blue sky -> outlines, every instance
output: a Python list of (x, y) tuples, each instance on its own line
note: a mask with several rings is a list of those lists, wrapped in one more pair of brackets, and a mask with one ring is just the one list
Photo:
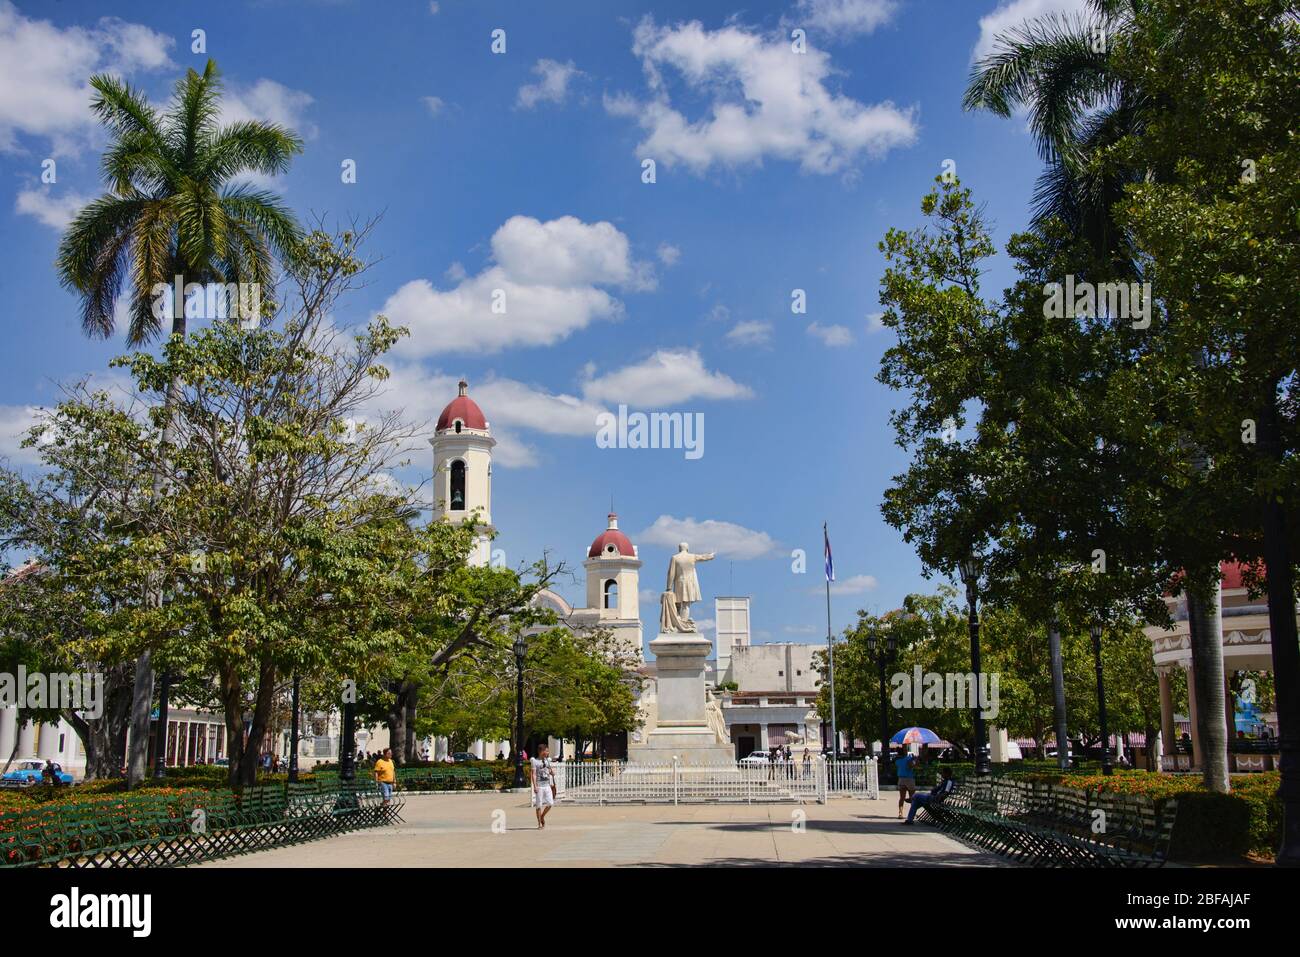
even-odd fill
[[(162, 102), (180, 72), (215, 57), (225, 76), (227, 117), (259, 116), (291, 125), (305, 137), (305, 152), (274, 185), (300, 216), (381, 218), (368, 251), (383, 258), (338, 320), (362, 323), (379, 310), (413, 330), (396, 357), (389, 404), (419, 421), (434, 418), (465, 375), (498, 436), (493, 517), (511, 565), (549, 551), (580, 572), (587, 545), (603, 529), (610, 498), (643, 557), (642, 592), (656, 593), (674, 541), (720, 552), (701, 572), (709, 619), (713, 594), (753, 594), (754, 640), (817, 640), (825, 631), (820, 529), (829, 521), (838, 572), (831, 613), (838, 631), (862, 608), (884, 611), (926, 584), (916, 555), (879, 516), (882, 491), (905, 463), (886, 420), (897, 399), (873, 380), (890, 334), (873, 326), (882, 261), (875, 247), (888, 227), (917, 225), (919, 200), (948, 158), (987, 209), (1000, 244), (1025, 222), (1039, 163), (1022, 121), (961, 112), (961, 97), (976, 50), (986, 50), (994, 32), (1032, 16), (1081, 8), (1081, 0), (804, 0), (747, 3), (605, 0), (530, 5), (512, 0), (371, 3), (361, 0), (15, 4), (0, 0), (0, 289), (7, 305), (0, 371), (0, 456), (29, 467), (14, 438), (39, 406), (57, 401), (60, 383), (103, 371), (125, 343), (84, 338), (74, 298), (59, 287), (52, 265), (62, 227), (78, 206), (98, 194), (99, 133), (86, 108), (88, 75), (112, 69)], [(704, 456), (688, 461), (681, 450), (598, 449), (593, 415), (623, 402), (634, 409), (704, 413)], [(507, 316), (489, 317), (479, 306), (494, 287), (507, 290)], [(1003, 256), (986, 279), (991, 294), (1010, 279)], [(807, 551), (807, 573), (792, 573), (792, 549)], [(656, 606), (642, 601), (648, 639), (654, 637)], [(43, 160), (56, 160), (57, 183), (41, 183)], [(207, 55), (191, 53), (193, 30), (204, 30)], [(794, 289), (806, 291), (807, 313), (791, 313)], [(791, 51), (793, 29), (805, 30), (806, 53)], [(655, 159), (655, 183), (642, 182), (644, 158)], [(495, 29), (505, 30), (505, 53), (490, 50)], [(342, 182), (343, 161), (355, 161), (356, 183)], [(560, 590), (581, 601), (580, 579)]]

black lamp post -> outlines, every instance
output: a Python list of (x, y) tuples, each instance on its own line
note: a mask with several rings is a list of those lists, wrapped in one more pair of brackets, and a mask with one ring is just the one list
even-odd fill
[[(897, 647), (897, 638), (890, 633), (892, 627), (888, 621), (883, 621), (867, 635), (868, 654), (877, 664), (879, 676), (880, 713), (881, 766), (884, 768), (889, 755), (888, 711), (888, 700), (886, 691), (887, 679), (887, 669), (894, 659)], [(882, 644), (877, 638), (877, 630), (885, 632), (887, 637)]]
[(979, 633), (980, 626), (978, 614), (978, 589), (981, 566), (980, 557), (972, 551), (960, 564), (959, 571), (967, 593), (972, 669), (974, 678), (975, 698), (972, 714), (975, 737), (975, 774), (988, 776), (991, 772), (988, 739), (982, 711), (981, 692), (982, 685)]
[(155, 736), (155, 746), (156, 750), (153, 777), (158, 780), (165, 778), (166, 754), (168, 739), (170, 681), (169, 672), (165, 668), (161, 671), (160, 680), (160, 694), (158, 724)]
[(526, 787), (522, 761), (523, 738), (524, 666), (527, 648), (525, 639), (521, 636), (515, 639), (513, 646), (516, 663), (516, 712), (515, 773), (513, 785), (514, 789), (522, 789)]
[(356, 770), (355, 713), (355, 703), (351, 701), (345, 701), (343, 708), (343, 721), (340, 760), (340, 780), (350, 782), (355, 780)]
[(1090, 629), (1093, 645), (1095, 664), (1100, 728), (1102, 740), (1102, 770), (1104, 775), (1109, 775), (1113, 773), (1110, 749), (1103, 677), (1103, 669), (1101, 649), (1102, 624), (1097, 621), (1092, 624)]
[(288, 773), (288, 781), (295, 784), (298, 780), (298, 753), (299, 731), (299, 708), (300, 676), (295, 672), (293, 679), (291, 709), (292, 707), (290, 746)]

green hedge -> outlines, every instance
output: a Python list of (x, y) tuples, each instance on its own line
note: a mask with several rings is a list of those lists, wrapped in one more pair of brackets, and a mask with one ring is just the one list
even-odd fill
[(1199, 776), (1164, 774), (1139, 770), (1117, 769), (1109, 777), (1096, 772), (1074, 773), (1031, 771), (1025, 773), (1026, 779), (1087, 790), (1146, 795), (1152, 799), (1159, 810), (1170, 797), (1179, 800), (1169, 856), (1172, 860), (1188, 862), (1220, 862), (1240, 859), (1249, 853), (1272, 859), (1281, 838), (1280, 776), (1278, 772), (1231, 775), (1232, 793), (1224, 795), (1206, 791)]

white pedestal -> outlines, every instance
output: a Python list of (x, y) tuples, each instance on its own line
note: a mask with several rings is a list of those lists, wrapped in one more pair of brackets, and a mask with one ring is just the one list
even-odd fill
[(629, 756), (632, 761), (671, 762), (675, 756), (684, 765), (707, 765), (730, 764), (734, 762), (734, 752), (729, 742), (720, 739), (708, 724), (706, 716), (705, 663), (713, 644), (697, 633), (670, 633), (660, 635), (648, 645), (656, 659), (657, 717), (654, 727), (648, 729), (641, 743), (631, 745)]

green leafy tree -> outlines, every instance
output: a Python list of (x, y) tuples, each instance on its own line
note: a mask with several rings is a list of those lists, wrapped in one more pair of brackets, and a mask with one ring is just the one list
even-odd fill
[[(219, 126), (221, 86), (216, 61), (208, 60), (202, 75), (191, 69), (177, 83), (169, 110), (160, 116), (141, 91), (106, 73), (91, 77), (92, 109), (113, 139), (101, 162), (108, 193), (87, 205), (75, 216), (60, 245), (57, 267), (63, 283), (81, 297), (83, 329), (91, 336), (111, 336), (118, 299), (129, 295), (127, 341), (132, 346), (144, 345), (162, 332), (163, 310), (159, 290), (190, 284), (251, 284), (247, 302), (261, 301), (257, 309), (272, 312), (273, 254), (290, 255), (301, 234), (294, 218), (272, 193), (242, 184), (237, 178), (246, 173), (273, 175), (285, 172), (293, 155), (301, 151), (301, 140), (286, 128), (257, 120)], [(153, 682), (152, 648), (145, 648), (136, 664), (128, 774), (133, 785), (144, 777)], [(184, 299), (173, 298), (170, 335), (183, 337), (187, 328)], [(149, 592), (156, 603), (163, 600), (157, 585)], [(168, 388), (166, 409), (179, 398)], [(171, 435), (165, 424), (159, 440), (167, 442)]]

